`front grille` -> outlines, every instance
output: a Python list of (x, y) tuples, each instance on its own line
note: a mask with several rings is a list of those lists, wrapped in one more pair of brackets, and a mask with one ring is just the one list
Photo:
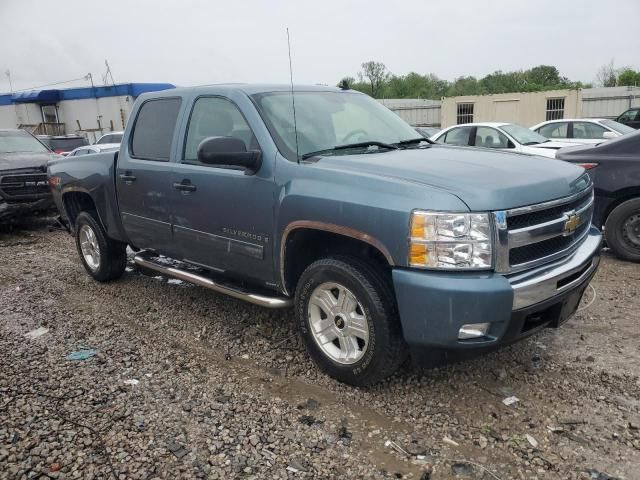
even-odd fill
[(568, 203), (541, 210), (537, 210), (529, 213), (524, 213), (507, 218), (507, 226), (510, 230), (524, 228), (561, 218), (565, 212), (572, 210), (576, 210), (585, 203), (585, 197), (581, 197)]
[(30, 174), (13, 174), (0, 177), (0, 191), (7, 200), (14, 199), (18, 199), (28, 197), (41, 197), (49, 193), (49, 188), (47, 180), (47, 175), (44, 173), (34, 173)]
[(566, 198), (501, 212), (495, 212), (497, 244), (496, 253), (496, 271), (504, 273), (512, 273), (535, 267), (571, 254), (587, 236), (591, 223), (593, 211), (593, 186), (589, 183), (587, 188), (580, 193)]
[(539, 242), (519, 247), (514, 248), (509, 251), (509, 262), (512, 267), (518, 265), (530, 262), (547, 257), (568, 248), (583, 236), (590, 226), (590, 222), (584, 222), (573, 234), (566, 236), (558, 236)]

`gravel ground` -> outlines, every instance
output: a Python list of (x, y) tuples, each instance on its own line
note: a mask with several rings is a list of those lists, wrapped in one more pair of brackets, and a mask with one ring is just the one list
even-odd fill
[[(131, 264), (121, 281), (100, 285), (84, 274), (71, 237), (62, 231), (49, 231), (41, 221), (0, 234), (0, 478), (146, 479), (163, 478), (279, 478), (550, 479), (640, 479), (640, 327), (640, 266), (619, 261), (607, 254), (578, 314), (559, 330), (548, 330), (524, 342), (476, 360), (429, 371), (417, 371), (409, 367), (375, 388), (357, 389), (342, 385), (320, 373), (308, 359), (296, 334), (291, 312), (271, 312), (180, 282), (142, 274)], [(96, 354), (84, 360), (66, 359), (72, 351), (94, 349)], [(42, 326), (49, 331), (33, 340), (23, 335)], [(502, 400), (512, 395), (520, 399), (508, 407)]]

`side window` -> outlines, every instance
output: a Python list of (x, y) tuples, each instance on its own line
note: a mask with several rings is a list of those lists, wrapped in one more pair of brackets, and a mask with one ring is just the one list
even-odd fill
[(554, 138), (568, 138), (568, 122), (561, 122), (559, 123), (552, 123), (545, 125), (541, 127), (537, 130), (539, 134), (549, 139)]
[(140, 107), (134, 126), (130, 146), (131, 156), (139, 159), (161, 161), (168, 161), (170, 157), (171, 146), (181, 102), (181, 98), (165, 98), (147, 101)]
[(107, 135), (103, 137), (100, 142), (102, 144), (112, 143), (112, 135)]
[(603, 127), (599, 125), (593, 123), (587, 122), (573, 122), (573, 138), (594, 139), (600, 139), (604, 138), (603, 134), (608, 130)]
[(629, 110), (625, 112), (619, 117), (620, 121), (626, 122), (633, 121), (637, 119), (640, 120), (640, 110)]
[(489, 148), (508, 148), (509, 144), (509, 140), (504, 134), (493, 128), (480, 126), (481, 127), (477, 127), (475, 139), (475, 146)]
[(458, 127), (460, 128), (455, 128), (447, 132), (443, 138), (442, 136), (442, 143), (453, 145), (465, 146), (469, 146), (469, 138), (472, 127)]
[(208, 137), (225, 136), (239, 138), (245, 143), (247, 150), (258, 150), (259, 147), (254, 135), (244, 117), (236, 105), (226, 99), (218, 97), (204, 97), (197, 99), (192, 110), (189, 122), (184, 149), (184, 162), (197, 162), (197, 149), (200, 143)]

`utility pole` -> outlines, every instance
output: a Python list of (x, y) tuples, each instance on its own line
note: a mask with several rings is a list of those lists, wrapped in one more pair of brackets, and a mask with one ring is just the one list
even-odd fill
[(11, 76), (11, 73), (9, 69), (8, 68), (5, 72), (5, 74), (7, 77), (9, 82), (10, 88), (10, 92), (12, 95), (13, 91)]

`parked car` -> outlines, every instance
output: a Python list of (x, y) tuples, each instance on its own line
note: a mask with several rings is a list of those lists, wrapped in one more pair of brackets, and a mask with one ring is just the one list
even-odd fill
[(530, 129), (549, 139), (575, 144), (597, 144), (610, 139), (616, 138), (625, 134), (634, 132), (635, 130), (628, 126), (609, 119), (586, 118), (584, 119), (569, 119), (555, 120), (543, 122), (532, 127)]
[(0, 222), (23, 215), (47, 210), (53, 207), (53, 203), (47, 182), (46, 167), (47, 161), (58, 156), (51, 153), (49, 149), (31, 134), (23, 130), (4, 129), (0, 131)]
[(39, 135), (36, 137), (51, 150), (57, 154), (66, 155), (71, 151), (79, 147), (84, 146), (89, 144), (86, 138), (80, 135), (51, 136), (45, 135)]
[(580, 165), (587, 169), (593, 180), (595, 187), (595, 208), (593, 222), (595, 226), (604, 229), (607, 244), (619, 257), (640, 263), (640, 132), (636, 132), (596, 145), (559, 150), (557, 158)]
[(122, 140), (124, 132), (122, 131), (115, 131), (101, 136), (95, 144), (120, 144)]
[(429, 139), (440, 131), (440, 129), (435, 127), (431, 127), (425, 126), (427, 127), (414, 127), (416, 131), (426, 139)]
[(506, 150), (554, 158), (557, 150), (564, 147), (571, 146), (571, 143), (552, 141), (531, 130), (516, 124), (495, 122), (485, 122), (483, 123), (463, 124), (450, 127), (443, 130), (430, 139), (436, 142), (451, 145), (481, 147)]
[(68, 154), (69, 157), (87, 155), (87, 154), (117, 151), (120, 147), (120, 143), (106, 143), (104, 144), (99, 144), (89, 145), (77, 148)]
[(624, 124), (632, 128), (636, 129), (640, 129), (640, 106), (635, 108), (631, 108), (624, 112), (618, 117), (616, 119), (617, 122)]
[[(483, 149), (459, 148), (427, 142), (397, 115), (363, 93), (322, 86), (295, 88), (296, 121), (291, 117), (291, 86), (217, 85), (142, 94), (137, 98), (119, 151), (51, 161), (48, 172), (56, 204), (72, 226), (80, 258), (88, 274), (98, 281), (115, 280), (125, 272), (127, 244), (137, 252), (133, 261), (140, 266), (269, 308), (294, 307), (299, 328), (311, 358), (329, 375), (353, 385), (371, 384), (393, 373), (410, 354), (415, 362), (425, 365), (512, 343), (547, 327), (557, 327), (575, 312), (583, 293), (598, 266), (601, 232), (591, 227), (592, 182), (585, 170), (565, 162)], [(170, 265), (159, 254), (179, 261)]]

